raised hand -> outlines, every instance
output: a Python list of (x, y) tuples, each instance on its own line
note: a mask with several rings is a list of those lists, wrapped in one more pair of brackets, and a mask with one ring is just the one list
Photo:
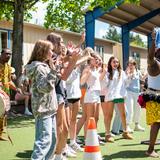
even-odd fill
[(81, 37), (81, 41), (80, 39), (81, 45), (85, 40), (85, 32), (86, 31), (82, 32)]
[(154, 28), (151, 35), (152, 36), (152, 40), (155, 40), (156, 34), (156, 32)]
[(71, 56), (72, 54), (72, 59), (73, 61), (77, 61), (80, 57), (81, 55), (80, 54), (80, 50), (81, 49), (77, 48), (73, 50), (72, 51)]
[(51, 69), (55, 70), (55, 64), (54, 66), (55, 61), (52, 59), (49, 60), (49, 65)]
[(67, 48), (70, 52), (71, 54), (76, 47), (75, 44), (71, 41), (70, 40), (67, 44)]
[(103, 63), (102, 66), (103, 64), (102, 68), (103, 66), (103, 71), (107, 72), (108, 68), (108, 65)]

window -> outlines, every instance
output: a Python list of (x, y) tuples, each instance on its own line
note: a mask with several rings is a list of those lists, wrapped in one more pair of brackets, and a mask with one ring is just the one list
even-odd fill
[(1, 31), (0, 29), (0, 50), (1, 52), (2, 48), (7, 48), (7, 35), (8, 37), (7, 31)]
[(135, 52), (132, 52), (131, 57), (136, 61), (138, 69), (140, 69), (140, 54)]
[(95, 44), (94, 50), (99, 53), (102, 58), (103, 58), (104, 50), (104, 46), (96, 45)]

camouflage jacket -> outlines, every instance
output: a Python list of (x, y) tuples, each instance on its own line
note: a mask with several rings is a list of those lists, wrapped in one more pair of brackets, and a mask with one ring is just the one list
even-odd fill
[(37, 61), (34, 61), (30, 64), (26, 65), (26, 73), (27, 77), (31, 80), (31, 101), (32, 109), (33, 113), (36, 118), (44, 118), (52, 115), (56, 113), (57, 107), (57, 102), (55, 88), (55, 84), (57, 76), (56, 75), (57, 72), (54, 70), (50, 69), (48, 65), (45, 63)]

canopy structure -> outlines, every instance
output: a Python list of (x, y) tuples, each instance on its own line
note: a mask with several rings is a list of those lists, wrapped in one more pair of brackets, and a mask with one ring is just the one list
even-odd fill
[(124, 0), (122, 0), (110, 8), (106, 11), (105, 11), (101, 8), (96, 8), (92, 11), (90, 11), (86, 12), (85, 17), (86, 38), (86, 45), (91, 47), (93, 48), (94, 47), (95, 27), (95, 20), (97, 19), (102, 21), (108, 23), (118, 26), (122, 28), (122, 40), (123, 60), (123, 65), (125, 68), (125, 62), (127, 62), (129, 58), (129, 33), (131, 30), (145, 35), (148, 36), (148, 47), (150, 47), (151, 41), (151, 33), (154, 27), (160, 27), (160, 0), (141, 0), (140, 5), (124, 3)]

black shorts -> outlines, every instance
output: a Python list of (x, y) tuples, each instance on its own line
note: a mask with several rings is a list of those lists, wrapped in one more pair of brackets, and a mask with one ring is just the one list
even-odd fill
[(100, 96), (100, 99), (101, 103), (105, 102), (105, 96)]
[(68, 103), (69, 103), (73, 104), (80, 100), (80, 98), (75, 98), (77, 99), (67, 99)]

